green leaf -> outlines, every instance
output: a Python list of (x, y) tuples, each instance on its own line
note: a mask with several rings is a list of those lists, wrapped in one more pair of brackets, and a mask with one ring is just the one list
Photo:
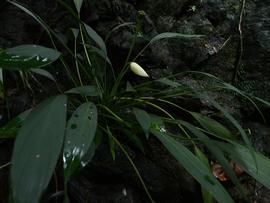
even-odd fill
[(202, 161), (201, 161), (191, 152), (184, 146), (180, 143), (166, 134), (167, 133), (161, 133), (160, 131), (152, 129), (151, 131), (163, 144), (168, 150), (178, 161), (202, 186), (202, 187), (206, 188), (217, 201), (221, 203), (232, 203), (234, 202), (228, 193), (224, 188), (216, 179)]
[(78, 13), (80, 13), (81, 8), (83, 1), (84, 0), (74, 0), (74, 3)]
[(154, 114), (149, 114), (149, 115), (151, 118), (151, 128), (157, 129), (163, 131), (165, 131), (165, 125), (162, 118), (161, 117)]
[(114, 138), (108, 126), (107, 127), (108, 139), (110, 151), (112, 156), (112, 158), (115, 162), (116, 156), (116, 143)]
[(77, 39), (79, 33), (79, 29), (73, 28), (71, 28), (71, 30), (74, 36), (75, 40)]
[(270, 102), (267, 101), (257, 97), (254, 97), (255, 99), (262, 103), (266, 106), (270, 107)]
[(124, 133), (134, 145), (135, 146), (142, 152), (144, 153), (144, 148), (142, 143), (138, 136), (134, 133), (129, 130), (124, 129), (123, 131)]
[(46, 100), (36, 107), (27, 117), (22, 126), (16, 139), (12, 157), (11, 177), (13, 202), (20, 203), (38, 203), (42, 193), (47, 186), (50, 180), (57, 162), (61, 150), (64, 137), (66, 120), (66, 116), (67, 96), (61, 95)]
[[(232, 142), (232, 144), (229, 144), (215, 141), (214, 144), (219, 147), (225, 152), (229, 155), (230, 158), (240, 165), (240, 166), (244, 171), (250, 175), (269, 189), (270, 189), (270, 159), (266, 157), (260, 153), (248, 147), (237, 143), (236, 142)], [(256, 160), (256, 162), (254, 162), (254, 161), (254, 156)], [(252, 154), (250, 151), (252, 150)]]
[(102, 58), (112, 67), (112, 64), (110, 60), (104, 52), (104, 51), (101, 50), (93, 46), (91, 46), (91, 51), (92, 51), (96, 53)]
[[(195, 147), (195, 153), (197, 157), (198, 157), (200, 161), (201, 160), (208, 169), (210, 173), (211, 172), (211, 168), (207, 158), (205, 155), (199, 148)], [(211, 193), (208, 192), (208, 190), (202, 187), (201, 190), (204, 203), (213, 203), (213, 198), (211, 194)]]
[(200, 139), (209, 150), (216, 158), (223, 167), (229, 176), (231, 180), (234, 184), (242, 197), (248, 201), (246, 192), (243, 190), (242, 186), (235, 173), (228, 162), (225, 156), (219, 147), (216, 146), (215, 143), (212, 142), (207, 135), (200, 131), (194, 126), (184, 121), (181, 122), (179, 121), (182, 125), (188, 128), (190, 132), (194, 134), (196, 137)]
[(141, 126), (147, 138), (149, 137), (149, 130), (151, 126), (151, 118), (148, 113), (143, 110), (137, 108), (133, 108), (133, 113), (134, 113), (137, 120)]
[(96, 133), (97, 121), (97, 109), (94, 103), (88, 102), (79, 106), (76, 110), (72, 115), (67, 124), (66, 134), (64, 148), (64, 154), (63, 158), (64, 162), (64, 167), (65, 181), (67, 182), (75, 170), (79, 167), (84, 167), (85, 163), (83, 162), (83, 158), (88, 151), (92, 143)]
[(126, 92), (136, 92), (136, 90), (131, 84), (129, 81), (127, 81), (126, 86)]
[(191, 39), (203, 37), (205, 35), (194, 35), (184, 34), (169, 32), (165, 32), (160, 34), (159, 34), (152, 38), (149, 43), (153, 43), (160, 40), (164, 39), (175, 38), (185, 38), (189, 39), (187, 38)]
[(81, 160), (81, 164), (83, 164), (83, 168), (85, 166), (91, 161), (95, 154), (95, 151), (97, 147), (95, 143), (95, 140), (94, 140), (88, 150), (82, 158)]
[(96, 86), (92, 86), (90, 85), (88, 86), (81, 86), (74, 88), (71, 89), (65, 92), (67, 94), (79, 94), (85, 96), (100, 96), (101, 93), (98, 90)]
[(15, 138), (18, 133), (19, 130), (23, 122), (27, 116), (28, 116), (32, 109), (30, 109), (23, 112), (14, 118), (9, 121), (6, 125), (0, 128), (0, 139)]
[(3, 76), (3, 71), (1, 67), (0, 70), (0, 84), (2, 87), (4, 83)]
[[(242, 138), (247, 146), (251, 149), (250, 151), (251, 155), (253, 153), (252, 148), (252, 146), (248, 136), (245, 131), (241, 126), (237, 120), (223, 107), (217, 102), (208, 96), (207, 94), (199, 92), (195, 90), (193, 91), (200, 97), (198, 98), (203, 98), (208, 100), (213, 106), (222, 112), (225, 117), (229, 120), (238, 131), (241, 135)], [(256, 160), (254, 155), (253, 154), (254, 160), (255, 164), (256, 162)]]
[(235, 139), (229, 130), (225, 127), (216, 121), (208, 117), (198, 113), (194, 112), (190, 112), (190, 113), (200, 124), (204, 129), (210, 132), (210, 133), (215, 135), (216, 137), (227, 140), (227, 139), (234, 140), (236, 140)]
[(107, 56), (107, 52), (106, 45), (104, 41), (96, 32), (96, 31), (91, 28), (91, 27), (84, 23), (85, 28), (88, 35), (101, 49), (103, 53)]
[(56, 50), (37, 45), (23, 45), (15, 47), (14, 47), (0, 52), (0, 68), (7, 69), (23, 70), (27, 70), (35, 68), (39, 68), (47, 65), (50, 64), (55, 61), (60, 57), (60, 53)]
[(179, 83), (171, 80), (167, 78), (161, 78), (157, 80), (156, 81), (168, 86), (175, 88), (177, 87), (181, 87), (183, 85)]
[(31, 69), (31, 72), (33, 72), (37, 74), (45, 77), (55, 82), (56, 82), (56, 81), (53, 75), (49, 72), (43, 69), (38, 69), (40, 68), (36, 69)]

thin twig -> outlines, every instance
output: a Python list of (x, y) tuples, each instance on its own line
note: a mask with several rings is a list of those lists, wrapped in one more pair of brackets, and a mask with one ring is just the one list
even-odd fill
[(0, 166), (0, 170), (4, 169), (4, 168), (9, 166), (10, 164), (11, 166), (11, 162), (9, 162), (5, 164)]
[(240, 68), (242, 60), (243, 54), (243, 35), (242, 28), (243, 18), (245, 6), (246, 0), (242, 0), (241, 3), (241, 12), (240, 12), (238, 28), (239, 34), (239, 41), (238, 52), (238, 56), (236, 60), (234, 73), (232, 81), (233, 84), (235, 84), (237, 79), (238, 72)]

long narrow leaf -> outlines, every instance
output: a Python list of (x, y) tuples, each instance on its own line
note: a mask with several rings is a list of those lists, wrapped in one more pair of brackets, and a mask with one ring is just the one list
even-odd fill
[(151, 130), (151, 131), (163, 144), (168, 150), (178, 161), (201, 185), (209, 191), (218, 202), (223, 203), (230, 203), (234, 202), (228, 193), (224, 188), (215, 178), (204, 164), (191, 152), (185, 147), (181, 144), (169, 136), (165, 133), (162, 133), (156, 130)]
[(254, 98), (268, 107), (270, 107), (270, 102), (267, 101), (257, 97)]
[[(195, 147), (195, 153), (198, 158), (203, 162), (208, 169), (210, 172), (211, 170), (210, 165), (206, 156), (205, 155), (199, 148)], [(211, 194), (206, 188), (202, 187), (201, 186), (201, 190), (204, 203), (213, 203), (213, 196)]]
[(168, 32), (164, 32), (166, 33), (162, 33), (157, 35), (151, 39), (150, 43), (154, 43), (155, 42), (163, 39), (176, 38), (185, 38), (189, 39), (200, 38), (204, 36), (205, 35), (194, 35), (184, 34), (178, 33)]
[(241, 136), (248, 148), (249, 147), (251, 149), (250, 152), (252, 155), (254, 159), (254, 163), (256, 164), (256, 162), (255, 155), (252, 154), (253, 152), (251, 143), (248, 136), (247, 135), (245, 131), (241, 126), (237, 120), (224, 108), (217, 102), (211, 98), (207, 95), (199, 92), (194, 89), (194, 91), (199, 97), (200, 98), (205, 98), (216, 108), (221, 111), (226, 118), (231, 122), (233, 126), (237, 129)]
[(204, 144), (216, 158), (220, 163), (223, 167), (237, 188), (242, 197), (246, 199), (247, 201), (247, 196), (241, 185), (241, 184), (233, 170), (229, 164), (223, 153), (220, 148), (215, 145), (204, 133), (200, 131), (194, 126), (184, 121), (180, 121), (178, 122), (187, 128), (188, 128), (191, 133), (192, 133), (204, 143)]
[(211, 133), (222, 139), (228, 139), (233, 140), (235, 139), (229, 130), (225, 127), (216, 121), (208, 117), (198, 113), (194, 112), (190, 112), (191, 115), (199, 122), (202, 127)]
[(79, 94), (85, 96), (91, 96), (95, 97), (96, 96), (100, 96), (101, 93), (98, 90), (96, 86), (88, 85), (90, 86), (81, 86), (73, 88), (65, 92), (67, 94)]
[(106, 45), (103, 39), (99, 36), (97, 32), (91, 28), (91, 27), (84, 23), (84, 26), (89, 37), (99, 46), (106, 56), (107, 56), (107, 52)]
[(151, 126), (151, 118), (148, 113), (143, 110), (137, 108), (133, 108), (133, 111), (137, 120), (141, 126), (147, 138), (149, 137), (149, 130)]
[[(219, 147), (228, 154), (230, 158), (239, 164), (243, 170), (244, 170), (250, 175), (265, 186), (270, 189), (270, 159), (252, 149), (252, 153), (250, 153), (250, 148), (246, 146), (234, 142), (230, 144), (219, 142), (216, 141), (214, 144)], [(255, 164), (253, 155), (255, 156), (256, 162)]]
[(4, 82), (3, 77), (3, 71), (1, 67), (0, 70), (0, 89), (2, 85), (3, 87)]
[(38, 69), (31, 69), (31, 73), (32, 72), (45, 77), (55, 82), (56, 82), (56, 80), (52, 74), (46, 70), (37, 68)]

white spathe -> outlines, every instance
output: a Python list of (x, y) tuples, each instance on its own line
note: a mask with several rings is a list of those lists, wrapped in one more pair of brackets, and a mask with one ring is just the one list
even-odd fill
[(140, 65), (135, 62), (131, 62), (130, 65), (130, 67), (132, 71), (133, 72), (137, 75), (141, 76), (142, 77), (149, 77), (149, 76), (146, 72)]

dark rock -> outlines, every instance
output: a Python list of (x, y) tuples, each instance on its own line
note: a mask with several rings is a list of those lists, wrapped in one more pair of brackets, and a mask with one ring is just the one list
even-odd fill
[(268, 156), (270, 156), (270, 147), (269, 149), (270, 141), (270, 127), (259, 123), (253, 122), (248, 122), (250, 123), (246, 123), (246, 127), (250, 130), (251, 135), (251, 139), (254, 147), (259, 151), (264, 154)]
[(1, 202), (9, 202), (9, 194), (10, 190), (9, 179), (9, 169), (10, 165), (8, 163), (10, 162), (11, 158), (12, 149), (13, 143), (12, 141), (5, 141), (1, 140), (0, 143), (0, 167), (4, 166), (5, 164), (5, 167), (1, 168), (0, 173), (0, 182), (2, 183), (0, 186), (0, 198)]
[[(0, 47), (5, 48), (23, 44), (31, 44), (38, 41), (41, 37), (44, 32), (41, 26), (34, 19), (24, 12), (20, 10), (15, 6), (8, 3), (4, 3), (0, 8), (1, 15), (0, 16), (1, 31), (0, 32)], [(45, 22), (51, 25), (55, 23), (55, 21), (60, 20), (55, 11), (56, 7), (55, 1), (48, 0), (46, 1), (41, 1), (37, 2), (29, 0), (19, 1), (27, 7), (31, 9), (36, 13), (43, 18)]]
[[(74, 199), (77, 195), (84, 200), (92, 197), (93, 202), (100, 200), (106, 201), (106, 198), (111, 197), (111, 202), (118, 202), (117, 198), (123, 197), (123, 190), (130, 191), (130, 194), (126, 196), (134, 202), (147, 202), (149, 201), (137, 176), (133, 168), (123, 153), (118, 151), (117, 156), (115, 161), (112, 160), (107, 148), (99, 149), (91, 163), (76, 177), (71, 181), (70, 187), (71, 197), (74, 192)], [(198, 194), (200, 188), (196, 181), (188, 174), (166, 150), (160, 143), (153, 139), (151, 139), (147, 149), (146, 155), (134, 151), (129, 148), (127, 149), (132, 158), (142, 177), (154, 200), (158, 202), (200, 202), (201, 198)], [(112, 183), (113, 184), (114, 189), (110, 189)], [(80, 190), (79, 194), (76, 193)]]
[(253, 199), (257, 202), (262, 203), (268, 203), (270, 198), (270, 190), (259, 183), (256, 183), (254, 189), (253, 195)]
[(180, 14), (184, 5), (187, 1), (188, 0), (177, 0), (173, 1), (155, 0), (147, 0), (143, 1), (140, 1), (138, 7), (142, 10), (146, 11), (152, 19), (156, 19), (161, 16), (176, 16)]

